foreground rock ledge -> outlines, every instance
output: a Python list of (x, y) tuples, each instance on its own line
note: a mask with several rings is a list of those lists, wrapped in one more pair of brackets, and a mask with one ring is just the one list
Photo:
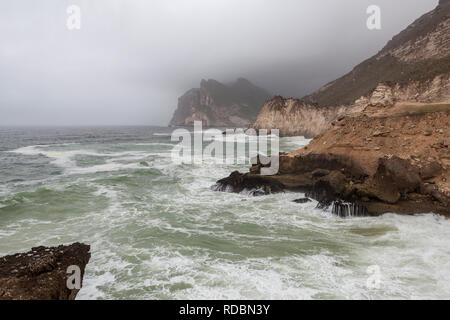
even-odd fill
[(30, 252), (11, 255), (0, 258), (0, 300), (74, 300), (80, 289), (68, 289), (66, 281), (71, 274), (67, 274), (67, 268), (73, 265), (78, 266), (81, 271), (81, 281), (83, 279), (85, 268), (90, 258), (90, 246), (82, 243), (76, 243), (66, 246), (62, 245), (57, 247), (43, 247), (43, 246), (32, 248)]
[[(368, 110), (364, 113), (344, 118), (333, 124), (332, 128), (317, 137), (306, 147), (292, 153), (280, 155), (280, 169), (277, 175), (262, 178), (259, 174), (261, 164), (254, 165), (247, 174), (234, 173), (228, 178), (219, 180), (214, 189), (220, 191), (240, 192), (251, 189), (263, 190), (262, 194), (277, 192), (286, 189), (304, 191), (308, 196), (317, 199), (322, 207), (333, 206), (333, 211), (339, 214), (345, 206), (351, 211), (357, 211), (371, 215), (387, 213), (415, 214), (420, 213), (436, 213), (450, 216), (450, 152), (449, 148), (450, 136), (450, 104), (434, 106), (409, 106), (406, 113), (403, 108), (375, 108), (376, 113)], [(432, 112), (435, 108), (444, 112)]]

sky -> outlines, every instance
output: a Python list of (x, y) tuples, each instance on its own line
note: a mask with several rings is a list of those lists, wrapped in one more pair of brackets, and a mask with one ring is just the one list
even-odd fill
[[(227, 83), (243, 76), (275, 95), (300, 98), (350, 71), (354, 66), (378, 52), (390, 39), (420, 16), (434, 8), (439, 0), (179, 0), (0, 0), (0, 126), (133, 125), (167, 125), (177, 105), (178, 97), (191, 88), (198, 87), (201, 79), (214, 79)], [(365, 24), (369, 16), (366, 12), (369, 5), (378, 5), (381, 10), (381, 30), (369, 30)], [(80, 7), (81, 29), (68, 30), (67, 23), (70, 16), (66, 9), (73, 4)]]

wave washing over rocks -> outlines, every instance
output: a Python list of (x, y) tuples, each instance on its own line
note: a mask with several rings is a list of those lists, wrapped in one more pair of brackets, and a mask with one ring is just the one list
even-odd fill
[[(450, 297), (449, 236), (450, 219), (435, 215), (410, 216), (390, 214), (374, 217), (342, 219), (327, 210), (318, 209), (316, 200), (298, 203), (292, 201), (306, 195), (290, 191), (258, 197), (209, 190), (218, 178), (228, 176), (231, 172), (249, 170), (245, 164), (217, 164), (212, 157), (201, 165), (172, 163), (170, 151), (177, 144), (168, 137), (154, 134), (173, 131), (167, 128), (95, 128), (97, 138), (86, 138), (93, 130), (88, 128), (56, 130), (51, 128), (32, 130), (25, 135), (18, 129), (2, 133), (7, 139), (0, 141), (0, 150), (8, 139), (12, 144), (0, 151), (0, 185), (7, 187), (0, 194), (0, 256), (26, 251), (38, 245), (52, 246), (79, 241), (91, 245), (91, 257), (86, 267), (82, 287), (75, 299), (412, 299), (440, 299)], [(367, 267), (378, 264), (382, 273), (381, 289), (371, 290), (366, 287)], [(282, 137), (279, 150), (289, 153), (307, 145), (312, 141), (299, 137)], [(123, 164), (120, 170), (106, 166), (100, 170), (92, 170), (105, 163)], [(19, 148), (33, 145), (31, 153)], [(149, 166), (140, 165), (144, 160)]]
[(333, 123), (332, 128), (317, 137), (307, 146), (297, 151), (280, 155), (280, 168), (278, 174), (271, 176), (260, 176), (261, 163), (254, 165), (246, 175), (234, 171), (229, 177), (218, 181), (215, 189), (221, 191), (240, 192), (245, 189), (265, 190), (265, 194), (276, 192), (286, 189), (306, 191), (308, 195), (319, 201), (321, 208), (333, 206), (333, 211), (341, 216), (354, 215), (376, 215), (390, 212), (408, 214), (432, 212), (450, 216), (450, 154), (449, 147), (450, 127), (450, 109), (447, 105), (437, 106), (422, 105), (415, 108), (415, 113), (408, 112), (404, 113), (402, 108), (396, 107), (371, 110), (345, 118)]

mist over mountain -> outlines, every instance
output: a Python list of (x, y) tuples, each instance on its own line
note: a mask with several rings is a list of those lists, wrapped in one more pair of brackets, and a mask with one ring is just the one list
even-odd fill
[(206, 126), (222, 126), (245, 127), (254, 122), (265, 101), (271, 97), (271, 94), (265, 89), (255, 86), (248, 79), (240, 78), (229, 84), (223, 84), (213, 79), (205, 80), (203, 79), (200, 84), (200, 88), (195, 88), (188, 91), (178, 99), (178, 107), (169, 125), (178, 126), (189, 126), (194, 124), (194, 121), (200, 121)]
[[(286, 96), (301, 97), (350, 71), (354, 65), (377, 53), (384, 44), (418, 17), (436, 6), (438, 0), (377, 0), (382, 12), (382, 29), (371, 31), (366, 28), (367, 7), (373, 3), (368, 0), (277, 1), (239, 0), (169, 0), (135, 0), (131, 2), (122, 0), (64, 0), (22, 1), (5, 0), (0, 2), (0, 114), (0, 125), (30, 125), (167, 124), (177, 106), (177, 98), (188, 88), (198, 87), (199, 79), (218, 79), (226, 83), (243, 76), (274, 94)], [(66, 26), (68, 17), (67, 9), (69, 5), (78, 5), (81, 11), (81, 29), (69, 31)]]

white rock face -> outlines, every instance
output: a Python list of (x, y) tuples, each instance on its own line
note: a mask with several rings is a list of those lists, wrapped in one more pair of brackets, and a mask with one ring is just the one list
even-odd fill
[(282, 136), (299, 136), (312, 137), (328, 129), (332, 121), (344, 115), (349, 114), (358, 110), (362, 110), (362, 108), (344, 106), (329, 108), (320, 108), (304, 103), (297, 99), (285, 99), (281, 97), (276, 97), (265, 104), (253, 126), (256, 130), (263, 129), (279, 129)]
[(440, 103), (450, 103), (450, 74), (441, 75), (426, 83), (414, 82), (404, 86), (396, 85), (390, 86), (386, 84), (379, 84), (377, 88), (369, 95), (356, 100), (354, 104), (347, 106), (342, 106), (321, 108), (304, 102), (298, 99), (285, 99), (281, 97), (276, 97), (265, 104), (253, 126), (256, 129), (279, 129), (282, 136), (301, 136), (312, 137), (320, 134), (329, 128), (332, 122), (341, 117), (362, 111), (369, 106), (384, 107), (391, 106), (395, 103), (405, 102)]

